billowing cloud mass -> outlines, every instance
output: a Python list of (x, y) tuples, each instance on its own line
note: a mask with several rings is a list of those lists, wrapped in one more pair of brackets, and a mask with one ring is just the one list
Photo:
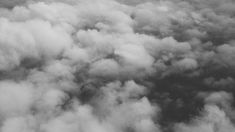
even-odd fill
[(235, 84), (235, 0), (100, 0), (0, 0), (0, 132), (235, 132), (235, 108), (234, 104)]

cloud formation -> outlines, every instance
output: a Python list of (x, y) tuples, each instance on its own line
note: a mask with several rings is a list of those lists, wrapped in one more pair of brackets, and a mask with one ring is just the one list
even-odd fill
[(234, 132), (235, 115), (233, 98), (234, 98), (235, 71), (234, 66), (235, 54), (235, 2), (231, 0), (167, 0), (163, 1), (159, 0), (10, 0), (0, 0), (0, 132), (7, 132), (147, 132)]

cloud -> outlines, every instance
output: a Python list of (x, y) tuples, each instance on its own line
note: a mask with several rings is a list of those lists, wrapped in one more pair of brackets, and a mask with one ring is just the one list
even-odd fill
[(33, 104), (34, 98), (34, 91), (31, 85), (26, 82), (14, 83), (16, 82), (5, 80), (7, 81), (1, 81), (0, 86), (0, 91), (1, 96), (0, 99), (0, 103), (1, 109), (0, 107), (1, 115), (1, 116), (7, 118), (8, 116), (21, 115), (27, 114), (30, 110), (31, 105)]
[(234, 8), (235, 3), (231, 0), (191, 0), (187, 1), (181, 0), (90, 0), (1, 0), (0, 5), (0, 126), (1, 132), (12, 132), (16, 131), (29, 132), (35, 131), (40, 132), (73, 132), (77, 131), (90, 132), (161, 132), (169, 131), (178, 132), (194, 132), (198, 131), (207, 132), (235, 132), (234, 125), (234, 79), (235, 75), (234, 68), (234, 42), (235, 28)]
[(180, 125), (176, 126), (176, 131), (190, 131), (195, 132), (193, 131), (211, 132), (216, 132), (214, 131), (222, 132), (227, 131), (232, 132), (234, 131), (234, 127), (230, 120), (226, 117), (225, 113), (216, 106), (210, 105), (206, 106), (205, 107), (205, 113), (203, 117), (196, 120), (191, 124), (189, 126), (182, 124), (178, 124)]

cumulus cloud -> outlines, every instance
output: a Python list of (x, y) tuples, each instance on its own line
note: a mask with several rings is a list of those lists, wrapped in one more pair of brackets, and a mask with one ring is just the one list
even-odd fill
[(203, 116), (203, 117), (200, 118), (192, 122), (194, 123), (189, 125), (189, 126), (184, 124), (180, 124), (177, 126), (176, 127), (176, 131), (190, 131), (195, 132), (193, 131), (211, 132), (216, 132), (214, 131), (223, 132), (225, 131), (232, 132), (234, 131), (234, 127), (232, 123), (231, 122), (227, 116), (226, 118), (226, 114), (216, 106), (206, 105), (205, 108), (205, 112)]
[(235, 81), (234, 61), (235, 57), (235, 23), (234, 10), (235, 4), (233, 0), (167, 0), (163, 1), (159, 0), (9, 0), (0, 0), (0, 132), (62, 132), (66, 131), (71, 132), (182, 132), (235, 132), (234, 124), (235, 118), (233, 101)]

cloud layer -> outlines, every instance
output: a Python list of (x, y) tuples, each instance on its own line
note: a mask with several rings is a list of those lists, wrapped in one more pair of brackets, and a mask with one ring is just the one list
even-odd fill
[(0, 132), (142, 132), (235, 132), (234, 123), (235, 119), (233, 98), (234, 94), (235, 79), (235, 2), (231, 0), (168, 0), (162, 1), (156, 0), (18, 0), (0, 0)]

